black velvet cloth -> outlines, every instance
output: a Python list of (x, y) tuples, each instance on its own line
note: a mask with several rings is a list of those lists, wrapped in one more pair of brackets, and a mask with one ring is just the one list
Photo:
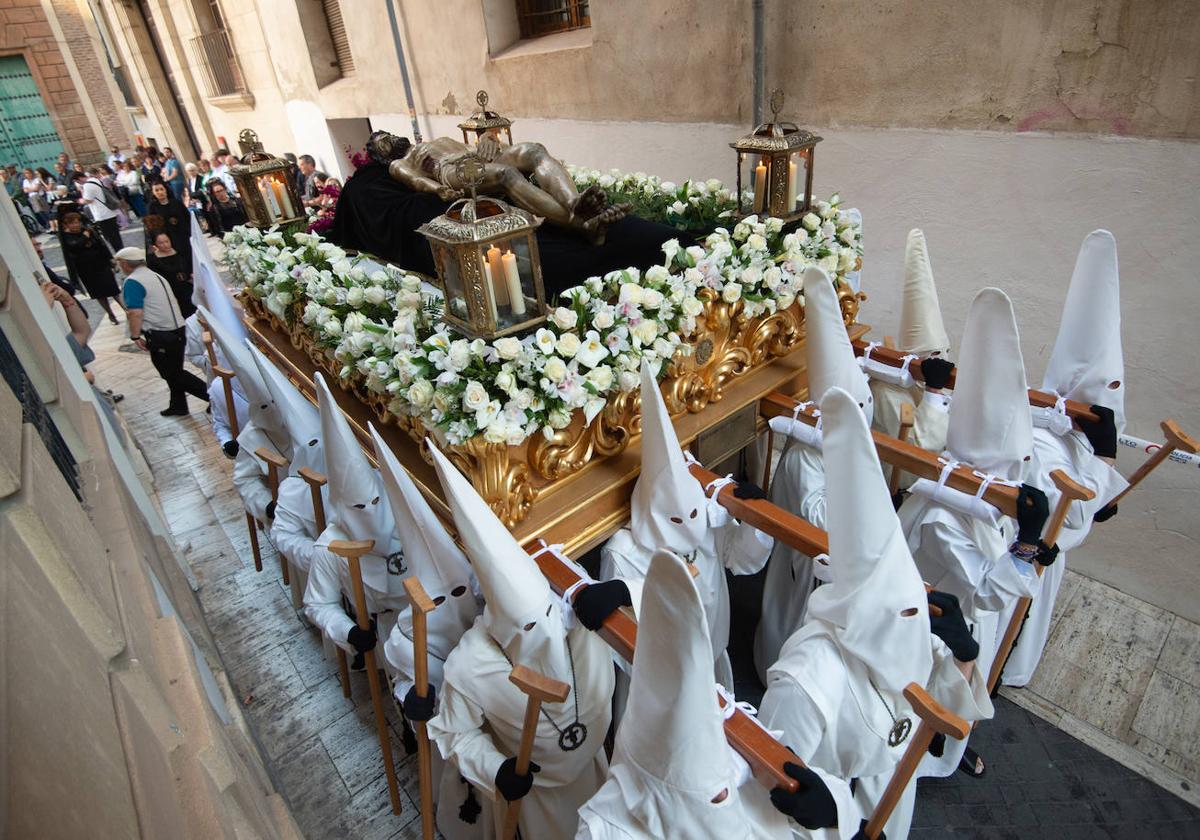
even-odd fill
[[(433, 194), (414, 191), (395, 181), (381, 164), (371, 164), (361, 168), (347, 180), (338, 201), (334, 223), (327, 235), (328, 239), (344, 248), (367, 252), (407, 269), (432, 276), (435, 270), (428, 242), (416, 229), (445, 211), (449, 205)], [(672, 238), (689, 239), (688, 235), (671, 227), (631, 216), (609, 226), (605, 244), (596, 246), (570, 231), (545, 223), (538, 230), (537, 237), (547, 295), (550, 302), (559, 291), (577, 285), (589, 277), (632, 266), (643, 269), (663, 261), (662, 243)]]

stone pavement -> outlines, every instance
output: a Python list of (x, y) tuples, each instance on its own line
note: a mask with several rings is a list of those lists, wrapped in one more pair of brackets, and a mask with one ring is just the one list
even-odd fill
[[(1031, 686), (997, 700), (997, 719), (979, 730), (974, 741), (990, 764), (985, 778), (958, 776), (922, 782), (912, 837), (1049, 838), (1200, 837), (1200, 813), (1173, 793), (1196, 803), (1200, 776), (1200, 626), (1068, 571), (1045, 659)], [(237, 691), (272, 774), (308, 838), (419, 838), (415, 760), (393, 739), (405, 799), (403, 815), (391, 816), (364, 675), (352, 674), (352, 698), (343, 699), (332, 660), (324, 656), (319, 637), (300, 620), (279, 577), (277, 557), (263, 536), (263, 573), (254, 571), (243, 508), (230, 482), (230, 465), (216, 445), (201, 406), (195, 400), (188, 418), (160, 418), (167, 391), (143, 352), (117, 352), (127, 342), (124, 321), (117, 327), (101, 322), (92, 341), (98, 385), (127, 395), (118, 408), (150, 466), (165, 516), (192, 572), (230, 682)], [(740, 697), (754, 701), (762, 691), (749, 663), (762, 575), (734, 580), (733, 653)], [(61, 267), (59, 250), (51, 241), (45, 249), (50, 266)], [(140, 228), (125, 231), (126, 242), (141, 244)]]

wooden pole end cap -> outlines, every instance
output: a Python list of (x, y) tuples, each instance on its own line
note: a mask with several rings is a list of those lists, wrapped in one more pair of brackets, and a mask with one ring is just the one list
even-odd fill
[(565, 701), (570, 692), (570, 686), (565, 683), (545, 676), (522, 665), (517, 665), (513, 669), (508, 679), (528, 696), (544, 702), (560, 703)]

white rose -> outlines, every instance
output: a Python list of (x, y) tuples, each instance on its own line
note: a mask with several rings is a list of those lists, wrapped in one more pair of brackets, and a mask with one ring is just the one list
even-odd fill
[(592, 325), (598, 329), (607, 329), (613, 326), (615, 322), (614, 311), (611, 305), (605, 304), (598, 308), (592, 318)]
[(356, 308), (362, 305), (364, 301), (364, 291), (361, 287), (355, 286), (347, 290), (346, 298), (346, 302), (351, 306)]
[(681, 309), (686, 316), (691, 317), (697, 317), (703, 310), (703, 303), (696, 297), (689, 296), (684, 299), (681, 304)]
[(746, 247), (751, 250), (758, 251), (765, 251), (767, 248), (767, 244), (765, 239), (761, 234), (755, 233), (749, 236), (746, 243)]
[(424, 409), (429, 406), (432, 400), (434, 392), (434, 387), (428, 380), (422, 379), (418, 379), (410, 385), (407, 394), (407, 399), (412, 405), (418, 409)]
[(506, 393), (511, 393), (516, 384), (516, 379), (514, 374), (510, 371), (502, 368), (496, 375), (494, 381), (495, 387)]
[(561, 382), (566, 375), (567, 370), (565, 362), (560, 358), (556, 356), (551, 356), (547, 361), (543, 369), (543, 373), (547, 379), (554, 383)]
[(527, 410), (531, 408), (534, 402), (536, 395), (532, 389), (526, 388), (522, 388), (513, 395), (513, 404), (518, 408), (522, 410)]
[(462, 396), (462, 406), (465, 412), (474, 412), (485, 406), (489, 401), (487, 389), (479, 382), (475, 380), (468, 380)]
[(489, 443), (502, 444), (507, 443), (508, 435), (508, 425), (504, 418), (494, 418), (484, 431), (484, 440)]
[(857, 261), (857, 256), (853, 250), (849, 249), (843, 249), (839, 255), (839, 271), (846, 271), (853, 268)]
[(642, 346), (647, 346), (651, 345), (658, 334), (658, 323), (652, 320), (643, 320), (630, 330), (633, 336)]
[(519, 339), (510, 336), (501, 338), (496, 340), (493, 345), (497, 353), (501, 359), (509, 360), (514, 359), (520, 354), (522, 345)]
[(571, 412), (563, 407), (556, 407), (549, 412), (547, 420), (551, 428), (556, 429), (562, 429), (571, 423)]
[(556, 343), (556, 336), (552, 331), (546, 328), (540, 328), (535, 335), (535, 343), (537, 347), (543, 354), (548, 355), (553, 354)]
[(816, 204), (816, 209), (821, 218), (828, 219), (834, 215), (834, 209), (832, 205), (825, 201), (818, 201)]
[(839, 235), (839, 239), (848, 246), (853, 246), (856, 238), (855, 230), (852, 227), (844, 228)]
[(568, 330), (575, 327), (577, 320), (577, 313), (572, 309), (563, 307), (556, 308), (551, 317), (551, 321), (562, 330)]
[(642, 296), (642, 307), (648, 309), (656, 309), (662, 306), (664, 299), (664, 295), (656, 289), (644, 289)]
[(364, 296), (367, 303), (374, 305), (379, 305), (383, 303), (386, 298), (386, 290), (379, 286), (372, 286), (365, 290)]
[(643, 287), (635, 283), (622, 283), (619, 290), (618, 300), (622, 303), (638, 304), (642, 301)]
[(581, 342), (578, 336), (574, 333), (564, 333), (559, 338), (556, 344), (555, 349), (563, 358), (568, 359), (574, 358), (581, 346)]
[(321, 329), (328, 335), (332, 337), (339, 337), (342, 333), (342, 325), (337, 318), (332, 317), (327, 321), (321, 325)]
[(742, 288), (740, 284), (736, 283), (727, 283), (722, 291), (722, 299), (727, 303), (731, 303), (735, 302), (741, 298)]
[(831, 254), (818, 261), (818, 266), (832, 277), (836, 273), (838, 264), (838, 259), (837, 255)]
[(802, 224), (808, 231), (815, 231), (821, 226), (821, 219), (816, 214), (809, 212), (802, 219)]
[(618, 376), (619, 391), (628, 392), (640, 387), (640, 377), (638, 373), (630, 370), (622, 370)]
[(599, 365), (588, 372), (586, 377), (598, 390), (602, 392), (608, 389), (612, 386), (614, 379), (612, 368), (608, 365)]

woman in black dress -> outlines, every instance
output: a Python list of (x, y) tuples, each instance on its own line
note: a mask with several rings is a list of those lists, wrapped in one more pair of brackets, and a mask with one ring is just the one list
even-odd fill
[(168, 281), (185, 319), (197, 310), (192, 301), (193, 283), (191, 262), (183, 262), (182, 256), (174, 247), (167, 232), (160, 232), (155, 235), (152, 249), (147, 258), (147, 267)]
[(113, 271), (109, 247), (102, 237), (92, 228), (85, 228), (80, 213), (72, 212), (63, 216), (62, 245), (69, 264), (89, 295), (100, 303), (112, 324), (119, 323), (108, 300), (113, 299), (124, 309), (124, 304)]
[(170, 238), (174, 248), (189, 266), (191, 260), (190, 237), (190, 218), (187, 209), (181, 201), (170, 194), (166, 185), (159, 181), (152, 185), (150, 197), (147, 201), (146, 214), (144, 221), (147, 251), (151, 251), (156, 235), (160, 232), (165, 232)]

